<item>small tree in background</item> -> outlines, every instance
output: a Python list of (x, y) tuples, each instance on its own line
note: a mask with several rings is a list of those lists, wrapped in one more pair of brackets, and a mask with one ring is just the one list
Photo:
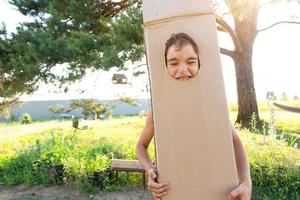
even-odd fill
[(101, 119), (101, 115), (105, 115), (109, 116), (113, 115), (111, 109), (115, 106), (113, 105), (111, 106), (100, 103), (97, 103), (96, 100), (92, 99), (85, 99), (81, 100), (71, 100), (71, 101), (68, 107), (58, 104), (53, 106), (49, 106), (48, 111), (52, 113), (57, 114), (68, 113), (76, 109), (82, 108), (82, 114), (84, 119), (89, 119), (87, 118), (91, 117), (95, 120), (97, 119)]
[(288, 99), (288, 98), (285, 92), (283, 92), (281, 97), (280, 100), (283, 101), (287, 101)]
[(275, 100), (277, 99), (275, 93), (272, 91), (268, 91), (266, 96), (267, 100), (273, 101), (277, 101)]
[(127, 97), (122, 97), (120, 100), (130, 105), (134, 106), (138, 106), (138, 101), (135, 99), (131, 97), (125, 96)]
[(23, 124), (28, 124), (32, 123), (32, 119), (29, 113), (25, 113), (22, 115), (21, 122)]
[(67, 112), (67, 111), (64, 105), (58, 104), (57, 105), (51, 106), (48, 107), (48, 111), (55, 114), (59, 115), (59, 114)]
[(107, 113), (109, 109), (108, 107), (103, 104), (99, 103), (97, 103), (95, 102), (91, 108), (90, 108), (95, 120), (97, 119), (101, 119), (101, 115), (103, 114), (108, 115), (108, 113)]

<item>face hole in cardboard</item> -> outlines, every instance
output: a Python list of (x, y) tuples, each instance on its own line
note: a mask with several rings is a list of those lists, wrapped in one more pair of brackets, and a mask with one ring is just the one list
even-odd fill
[(168, 73), (172, 77), (178, 80), (185, 81), (191, 79), (197, 75), (200, 68), (199, 49), (197, 45), (191, 37), (184, 33), (179, 33), (177, 34), (172, 34), (171, 38), (167, 39), (165, 50), (165, 61)]

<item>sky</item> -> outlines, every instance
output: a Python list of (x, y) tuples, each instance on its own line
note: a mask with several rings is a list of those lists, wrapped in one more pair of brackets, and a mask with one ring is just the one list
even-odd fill
[[(273, 91), (279, 98), (284, 91), (290, 99), (296, 95), (300, 98), (300, 25), (282, 24), (263, 32), (259, 33), (254, 44), (253, 61), (253, 69), (256, 94), (258, 100), (264, 100), (268, 91)], [(40, 89), (32, 95), (24, 95), (21, 100), (52, 100), (81, 98), (114, 99), (124, 96), (131, 96), (137, 98), (142, 98), (149, 97), (146, 87), (147, 83), (147, 74), (137, 78), (132, 77), (133, 67), (146, 63), (145, 58), (139, 63), (125, 63), (129, 70), (125, 72), (120, 72), (127, 75), (130, 84), (120, 85), (116, 85), (112, 83), (111, 78), (114, 73), (119, 73), (115, 67), (106, 72), (102, 71), (93, 72), (88, 71), (86, 76), (80, 81), (70, 86), (67, 93), (61, 92), (54, 86), (41, 84)], [(300, 15), (300, 4), (294, 4), (276, 5), (266, 6), (261, 9), (259, 16), (258, 25), (259, 29), (270, 25), (275, 22), (285, 20), (294, 14)], [(221, 54), (222, 67), (227, 98), (228, 102), (237, 102), (236, 83), (234, 65), (232, 59)], [(21, 14), (4, 0), (0, 0), (0, 22), (5, 22), (8, 32), (14, 32), (17, 25), (22, 22), (31, 20)], [(224, 34), (219, 34), (219, 43), (221, 47), (232, 48), (232, 44), (228, 36)], [(142, 69), (147, 70), (144, 64)], [(299, 17), (296, 21), (300, 21)]]

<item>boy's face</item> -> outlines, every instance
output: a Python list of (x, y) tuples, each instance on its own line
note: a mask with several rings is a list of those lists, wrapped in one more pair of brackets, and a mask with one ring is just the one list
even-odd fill
[(195, 76), (197, 73), (199, 69), (198, 57), (195, 52), (191, 44), (187, 44), (182, 46), (180, 50), (179, 51), (176, 45), (169, 46), (171, 47), (168, 50), (166, 58), (167, 60), (167, 68), (170, 75), (175, 78), (179, 80), (187, 80)]

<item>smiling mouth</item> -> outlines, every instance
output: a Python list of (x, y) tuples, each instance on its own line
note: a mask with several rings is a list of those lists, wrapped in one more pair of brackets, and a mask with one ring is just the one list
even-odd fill
[(189, 79), (193, 77), (191, 76), (184, 76), (176, 78), (177, 80), (181, 80), (184, 81)]

